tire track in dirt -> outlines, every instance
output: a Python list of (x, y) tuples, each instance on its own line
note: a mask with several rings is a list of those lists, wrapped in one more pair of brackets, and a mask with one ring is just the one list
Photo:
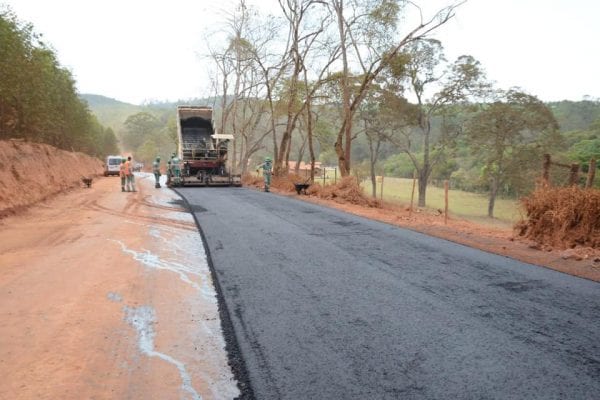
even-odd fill
[[(195, 224), (193, 222), (177, 221), (171, 219), (136, 213), (128, 212), (133, 204), (131, 204), (122, 211), (119, 211), (105, 207), (99, 204), (97, 200), (92, 200), (86, 207), (91, 210), (116, 216), (130, 218), (135, 220), (149, 222), (187, 230), (190, 231), (197, 231)], [(180, 212), (184, 211), (178, 210)]]

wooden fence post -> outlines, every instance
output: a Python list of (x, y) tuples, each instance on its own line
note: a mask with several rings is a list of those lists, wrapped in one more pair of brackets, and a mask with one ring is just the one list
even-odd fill
[(587, 188), (591, 188), (593, 185), (595, 176), (596, 168), (596, 159), (592, 158), (590, 161), (588, 173), (587, 177), (586, 186)]
[(417, 172), (415, 169), (413, 172), (413, 181), (410, 206), (409, 212), (409, 216), (413, 215), (412, 214), (414, 201), (414, 197), (415, 187), (417, 176)]
[(579, 179), (579, 164), (571, 164), (570, 169), (569, 186), (573, 186), (578, 185)]
[(445, 202), (444, 219), (444, 223), (447, 224), (448, 216), (448, 194), (449, 184), (448, 180), (445, 180), (444, 182)]
[(551, 163), (551, 158), (550, 154), (544, 154), (543, 157), (544, 161), (543, 162), (543, 173), (542, 177), (543, 181), (548, 186), (550, 182), (549, 178), (549, 174)]

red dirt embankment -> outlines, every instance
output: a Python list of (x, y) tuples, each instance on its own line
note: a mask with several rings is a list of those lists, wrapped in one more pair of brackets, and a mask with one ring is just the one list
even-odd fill
[(45, 144), (8, 140), (10, 141), (0, 141), (0, 217), (10, 214), (55, 195), (68, 189), (82, 185), (81, 177), (93, 177), (103, 173), (103, 164), (101, 160), (82, 153), (76, 153), (60, 150)]

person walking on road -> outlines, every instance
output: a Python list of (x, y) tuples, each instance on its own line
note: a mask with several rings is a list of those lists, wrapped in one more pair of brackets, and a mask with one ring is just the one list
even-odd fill
[(256, 169), (257, 173), (261, 168), (262, 170), (264, 181), (264, 191), (269, 193), (270, 189), (271, 180), (272, 172), (272, 161), (270, 157), (265, 157), (265, 158), (264, 162), (256, 167)]
[(121, 191), (124, 192), (125, 192), (126, 178), (125, 166), (126, 160), (124, 157), (122, 160), (121, 158), (121, 163), (119, 167), (119, 174), (121, 182)]
[(160, 177), (160, 156), (157, 156), (154, 162), (153, 163), (153, 171), (155, 178), (155, 188), (161, 188), (160, 181), (159, 183)]
[(130, 192), (136, 192), (135, 185), (135, 178), (133, 172), (133, 168), (131, 158), (131, 156), (128, 156), (127, 160), (125, 163), (126, 186), (126, 191)]

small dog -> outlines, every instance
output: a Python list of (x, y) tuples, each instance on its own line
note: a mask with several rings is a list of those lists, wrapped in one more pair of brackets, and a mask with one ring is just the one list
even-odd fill
[(92, 183), (92, 178), (85, 177), (81, 177), (81, 180), (85, 186), (85, 187), (90, 188)]

